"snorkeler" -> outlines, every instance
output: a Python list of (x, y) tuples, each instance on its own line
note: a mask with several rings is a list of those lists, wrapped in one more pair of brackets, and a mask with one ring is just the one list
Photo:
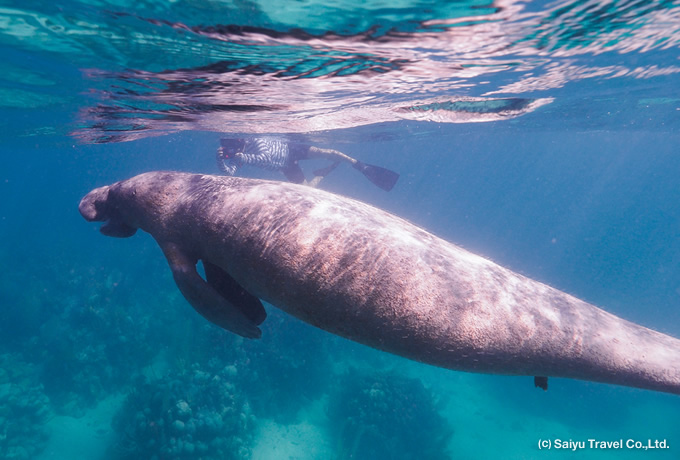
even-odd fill
[[(223, 172), (233, 176), (241, 165), (250, 165), (272, 170), (280, 170), (290, 182), (315, 186), (328, 174), (336, 168), (340, 162), (345, 161), (361, 172), (374, 184), (384, 190), (388, 191), (392, 189), (399, 177), (398, 173), (381, 167), (363, 163), (341, 152), (331, 149), (325, 149), (303, 144), (287, 142), (269, 137), (247, 139), (221, 139), (221, 146), (218, 150), (217, 157), (218, 165)], [(333, 162), (330, 166), (314, 171), (314, 178), (308, 182), (297, 161), (316, 158), (328, 159)]]

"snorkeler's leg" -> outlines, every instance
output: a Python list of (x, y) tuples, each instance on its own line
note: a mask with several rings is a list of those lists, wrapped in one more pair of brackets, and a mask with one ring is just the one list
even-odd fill
[(316, 188), (324, 177), (325, 177), (331, 172), (341, 163), (337, 161), (324, 168), (318, 169), (313, 172), (314, 176), (310, 181), (305, 181), (304, 184), (312, 187)]
[(337, 161), (348, 161), (354, 168), (358, 170), (373, 183), (380, 188), (387, 191), (391, 190), (394, 186), (399, 178), (399, 174), (395, 172), (382, 167), (364, 163), (336, 150), (330, 149), (323, 149), (312, 146), (309, 149), (309, 158), (328, 158)]
[(335, 161), (343, 161), (348, 162), (353, 165), (357, 162), (357, 160), (339, 151), (332, 149), (326, 149), (313, 146), (310, 146), (307, 154), (307, 158), (323, 158)]
[(399, 178), (399, 174), (395, 172), (382, 167), (364, 163), (334, 149), (325, 149), (313, 146), (309, 146), (304, 154), (304, 158), (299, 159), (316, 158), (325, 158), (334, 161), (342, 161), (349, 162), (354, 168), (358, 170), (373, 183), (380, 188), (387, 191), (391, 190), (394, 186)]
[(313, 171), (314, 176), (322, 177), (322, 178), (326, 176), (335, 169), (337, 168), (337, 167), (340, 163), (340, 161), (335, 161), (335, 162), (328, 166), (327, 167), (318, 169)]
[(306, 179), (302, 170), (296, 160), (284, 166), (280, 170), (288, 180), (293, 183), (300, 184), (306, 184)]
[(317, 188), (319, 184), (323, 178), (323, 176), (316, 176), (309, 181), (304, 180), (303, 185), (309, 186), (313, 188)]

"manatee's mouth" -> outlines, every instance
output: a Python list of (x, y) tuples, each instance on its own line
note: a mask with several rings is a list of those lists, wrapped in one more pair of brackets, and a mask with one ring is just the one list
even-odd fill
[(112, 214), (109, 209), (108, 202), (109, 186), (105, 186), (93, 190), (86, 195), (81, 201), (79, 205), (79, 212), (88, 222), (106, 222), (100, 227), (100, 232), (107, 236), (124, 238), (133, 236), (137, 229), (127, 224)]
[(100, 228), (100, 232), (105, 235), (112, 237), (125, 238), (133, 236), (136, 233), (137, 229), (128, 225), (122, 221), (114, 219), (110, 219), (104, 224)]

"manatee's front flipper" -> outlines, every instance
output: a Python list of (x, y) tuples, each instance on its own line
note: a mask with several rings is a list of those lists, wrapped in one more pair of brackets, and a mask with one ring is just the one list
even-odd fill
[(219, 267), (207, 261), (202, 260), (205, 271), (206, 279), (209, 285), (216, 289), (225, 299), (237, 308), (249, 319), (256, 325), (260, 325), (266, 318), (266, 312), (259, 298), (256, 297), (247, 291), (241, 286), (226, 272)]
[(196, 260), (191, 258), (177, 245), (173, 243), (163, 243), (161, 247), (170, 265), (175, 282), (185, 298), (194, 308), (200, 314), (211, 322), (223, 328), (246, 338), (261, 338), (261, 331), (254, 322), (246, 316), (243, 312), (200, 277), (196, 270)]

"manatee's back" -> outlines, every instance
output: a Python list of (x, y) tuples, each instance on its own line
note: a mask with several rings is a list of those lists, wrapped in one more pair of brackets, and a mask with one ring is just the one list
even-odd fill
[(174, 173), (151, 173), (92, 191), (81, 203), (81, 211), (88, 220), (120, 219), (123, 224), (149, 231), (161, 244), (173, 242), (187, 255), (217, 264), (253, 294), (318, 327), (365, 344), (423, 362), (455, 369), (513, 374), (552, 375), (609, 382), (680, 393), (680, 341), (623, 320), (543, 284), (524, 277), (444, 241), (399, 218), (365, 204), (311, 188), (275, 182)]
[[(414, 341), (428, 347), (455, 322), (459, 310), (451, 307), (471, 288), (459, 274), (488, 263), (483, 259), (458, 249), (400, 218), (357, 201), (308, 187), (285, 183), (203, 176), (201, 182), (183, 192), (177, 221), (188, 221), (188, 216), (201, 215), (200, 221), (186, 230), (185, 238), (195, 242), (197, 254), (224, 269), (250, 292), (305, 321), (332, 332), (373, 346), (408, 355), (414, 352)], [(395, 330), (401, 330), (415, 340), (396, 340)]]
[[(205, 236), (193, 235), (209, 243), (202, 249), (207, 254), (215, 244), (221, 245), (219, 264), (255, 295), (315, 326), (373, 347), (432, 364), (456, 369), (528, 375), (557, 375), (653, 388), (666, 387), (667, 352), (677, 357), (678, 341), (621, 319), (555, 289), (522, 276), (434, 236), (400, 218), (357, 201), (300, 185), (239, 179), (212, 179), (223, 185), (222, 193), (212, 193), (210, 212), (217, 214)], [(676, 376), (669, 377), (674, 388)], [(611, 336), (603, 331), (617, 332)]]

